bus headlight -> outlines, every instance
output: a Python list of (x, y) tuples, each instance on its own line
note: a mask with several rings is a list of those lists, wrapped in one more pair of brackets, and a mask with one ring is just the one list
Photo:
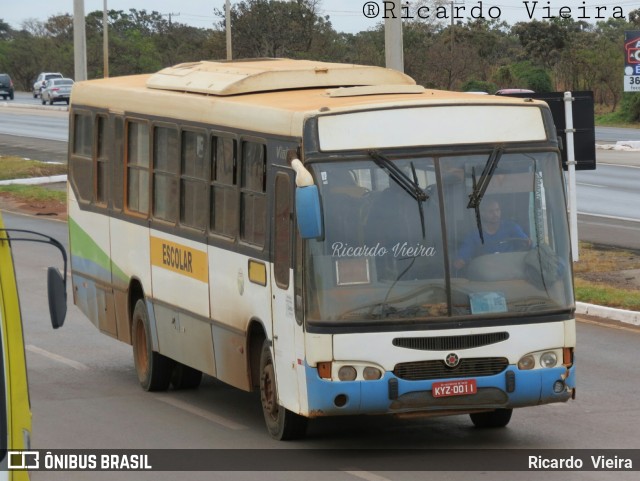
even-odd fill
[(520, 359), (518, 363), (518, 368), (521, 370), (528, 370), (544, 368), (552, 368), (558, 366), (558, 360), (563, 358), (563, 349), (551, 349), (553, 350), (540, 351), (527, 354)]
[(533, 355), (530, 354), (523, 357), (522, 357), (518, 363), (518, 368), (521, 370), (530, 370), (534, 368), (535, 364), (535, 359)]
[(546, 352), (541, 355), (540, 360), (540, 365), (545, 368), (551, 368), (556, 366), (557, 362), (557, 355), (553, 352)]
[(368, 366), (363, 369), (363, 378), (366, 380), (377, 380), (381, 378), (382, 374), (380, 370), (374, 367), (370, 367)]
[(357, 372), (355, 368), (352, 366), (341, 366), (338, 372), (338, 377), (340, 381), (351, 381), (355, 380), (357, 376)]
[(357, 361), (333, 361), (331, 364), (332, 379), (338, 381), (371, 381), (380, 380), (383, 376), (385, 369), (372, 363)]

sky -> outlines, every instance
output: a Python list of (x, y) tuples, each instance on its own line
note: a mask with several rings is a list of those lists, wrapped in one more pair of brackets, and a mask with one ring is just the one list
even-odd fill
[[(486, 18), (493, 17), (512, 23), (534, 19), (541, 20), (550, 14), (558, 16), (561, 8), (565, 7), (564, 14), (569, 15), (576, 20), (585, 20), (593, 22), (610, 18), (620, 9), (625, 17), (631, 11), (640, 7), (639, 0), (543, 0), (526, 2), (519, 0), (454, 0), (462, 21), (473, 15), (482, 15)], [(201, 28), (209, 28), (220, 19), (213, 14), (214, 7), (220, 9), (224, 6), (225, 0), (122, 0), (107, 0), (107, 8), (126, 11), (132, 8), (139, 10), (156, 11), (178, 22)], [(375, 27), (382, 19), (382, 10), (373, 18), (366, 18), (365, 11), (373, 17), (377, 7), (370, 4), (382, 5), (382, 0), (322, 0), (321, 15), (329, 15), (334, 29), (341, 32), (354, 33)], [(0, 0), (3, 5), (0, 9), (0, 18), (17, 30), (26, 19), (34, 19), (42, 21), (53, 15), (73, 12), (74, 0), (29, 0), (26, 5), (12, 0)], [(104, 0), (84, 0), (86, 14), (93, 11), (103, 9)], [(432, 15), (436, 12), (423, 10), (422, 15)], [(417, 3), (410, 0), (402, 0), (403, 5)], [(600, 7), (599, 13), (602, 18), (597, 20), (598, 12), (596, 7)]]

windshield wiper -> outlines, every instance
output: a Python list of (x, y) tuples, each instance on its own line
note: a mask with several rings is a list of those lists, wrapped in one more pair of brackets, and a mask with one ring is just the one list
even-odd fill
[(418, 202), (423, 238), (426, 238), (426, 233), (424, 215), (424, 211), (422, 203), (429, 199), (428, 195), (419, 185), (415, 168), (413, 162), (410, 163), (412, 171), (413, 179), (408, 176), (396, 165), (392, 161), (375, 150), (369, 150), (369, 155), (379, 167), (386, 171), (390, 178)]
[(483, 197), (493, 176), (496, 167), (504, 152), (504, 148), (501, 146), (496, 146), (491, 153), (484, 167), (481, 175), (479, 181), (476, 180), (475, 168), (472, 169), (473, 191), (469, 196), (469, 202), (466, 208), (472, 208), (475, 210), (476, 220), (481, 241), (484, 245), (484, 239), (480, 212), (479, 208)]

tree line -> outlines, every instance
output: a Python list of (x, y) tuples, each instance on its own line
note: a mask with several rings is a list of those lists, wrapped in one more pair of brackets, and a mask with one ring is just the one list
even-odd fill
[[(612, 112), (623, 102), (623, 106), (640, 102), (635, 94), (623, 95), (624, 30), (640, 30), (640, 8), (621, 18), (613, 18), (595, 23), (560, 17), (541, 21), (535, 20), (511, 25), (497, 19), (469, 19), (452, 24), (417, 18), (403, 21), (405, 72), (426, 87), (450, 90), (481, 90), (491, 93), (500, 88), (528, 88), (537, 91), (593, 90), (597, 104)], [(354, 34), (338, 32), (333, 28), (330, 17), (321, 15), (321, 0), (244, 0), (233, 4), (231, 12), (233, 59), (264, 57), (306, 58), (325, 61), (384, 65), (384, 25)], [(209, 28), (197, 28), (170, 20), (153, 10), (108, 10), (109, 70), (111, 76), (153, 72), (176, 63), (226, 58), (225, 16), (223, 11), (215, 10), (218, 20)], [(71, 15), (56, 15), (42, 21), (28, 20), (15, 30), (0, 18), (0, 71), (11, 75), (18, 90), (28, 90), (40, 71), (58, 71), (70, 77), (73, 71), (73, 20)], [(86, 15), (87, 66), (89, 79), (103, 77), (103, 28), (101, 10)], [(434, 1), (417, 2), (417, 6), (438, 3)]]

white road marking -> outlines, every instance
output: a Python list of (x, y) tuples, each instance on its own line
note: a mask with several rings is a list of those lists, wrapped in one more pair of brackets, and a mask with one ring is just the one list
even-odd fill
[(608, 186), (594, 184), (578, 182), (577, 185), (587, 186), (599, 188), (605, 188)]
[(71, 367), (77, 370), (85, 371), (91, 369), (87, 365), (64, 357), (50, 352), (32, 345), (27, 345), (26, 348), (28, 351), (39, 354), (52, 360), (62, 363)]
[(203, 418), (220, 425), (233, 430), (239, 430), (248, 429), (248, 427), (212, 413), (206, 410), (197, 407), (185, 402), (167, 396), (160, 397), (156, 395), (156, 399), (160, 401), (178, 408), (195, 415)]
[[(578, 322), (582, 322), (582, 323), (595, 325), (603, 327), (611, 328), (628, 332), (631, 332), (636, 334), (640, 334), (640, 330), (636, 327), (634, 328), (632, 324), (628, 327), (610, 323), (612, 322), (601, 322), (596, 320), (581, 318), (575, 320)], [(612, 319), (611, 321), (616, 321)]]
[(344, 472), (351, 475), (367, 481), (390, 481), (389, 479), (375, 474), (367, 471), (355, 470), (346, 470), (342, 472)]
[(578, 211), (577, 213), (581, 215), (587, 216), (604, 218), (624, 221), (633, 222), (639, 222), (640, 220), (640, 219), (636, 218), (632, 218), (624, 217), (593, 213)]
[(601, 165), (602, 165), (618, 167), (632, 168), (636, 169), (640, 169), (640, 166), (632, 165), (620, 164), (604, 162), (605, 161), (601, 161), (597, 163)]

